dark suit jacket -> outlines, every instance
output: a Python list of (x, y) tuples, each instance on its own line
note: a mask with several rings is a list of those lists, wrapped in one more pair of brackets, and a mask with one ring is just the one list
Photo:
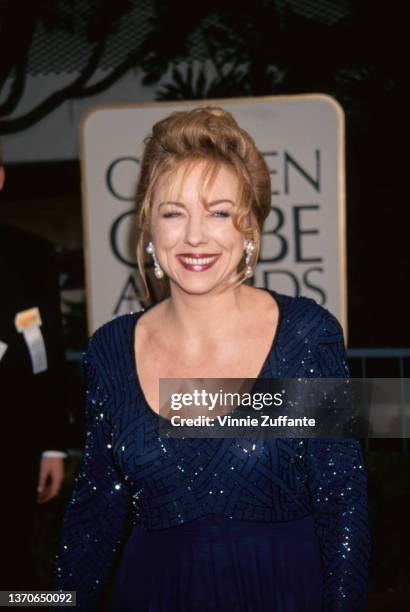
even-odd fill
[[(64, 450), (65, 444), (64, 438), (66, 409), (64, 398), (64, 350), (57, 275), (53, 246), (44, 240), (12, 227), (0, 224), (0, 340), (9, 345), (0, 363), (1, 447), (2, 452), (37, 457), (45, 450)], [(23, 335), (15, 329), (14, 319), (17, 312), (38, 306), (42, 322), (41, 328), (47, 352), (48, 368), (45, 372), (33, 374), (30, 355)]]

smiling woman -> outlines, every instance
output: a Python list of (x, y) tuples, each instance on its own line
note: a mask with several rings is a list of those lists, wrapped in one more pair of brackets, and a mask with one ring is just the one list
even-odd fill
[[(157, 260), (169, 281), (190, 292), (207, 292), (218, 286), (227, 285), (243, 259), (247, 241), (239, 230), (233, 224), (231, 215), (237, 199), (239, 182), (235, 175), (226, 166), (220, 166), (212, 184), (208, 189), (208, 200), (198, 197), (204, 174), (207, 168), (204, 162), (199, 162), (188, 171), (182, 166), (171, 174), (160, 179), (154, 192), (150, 223), (150, 232), (155, 249)], [(178, 201), (173, 199), (178, 195)]]
[[(144, 279), (145, 251), (153, 258), (156, 278), (169, 284), (170, 297), (138, 313), (122, 316), (101, 327), (89, 341), (85, 361), (87, 372), (87, 437), (83, 461), (65, 517), (59, 556), (56, 562), (56, 588), (77, 591), (77, 608), (97, 611), (103, 587), (118, 556), (119, 565), (112, 602), (112, 612), (344, 612), (365, 610), (369, 548), (366, 474), (360, 445), (355, 439), (278, 439), (230, 438), (161, 438), (159, 424), (165, 418), (159, 395), (159, 379), (287, 378), (348, 377), (342, 329), (331, 313), (308, 298), (287, 296), (246, 284), (257, 261), (263, 225), (271, 207), (269, 172), (251, 137), (238, 126), (230, 114), (218, 108), (202, 108), (173, 114), (155, 125), (145, 147), (137, 196), (139, 270)], [(130, 531), (127, 520), (131, 510), (133, 526)]]

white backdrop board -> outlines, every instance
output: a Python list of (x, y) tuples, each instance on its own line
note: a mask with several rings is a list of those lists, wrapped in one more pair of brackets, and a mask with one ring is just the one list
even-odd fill
[(260, 259), (254, 275), (255, 286), (270, 288), (282, 293), (311, 297), (334, 313), (346, 330), (345, 204), (344, 149), (344, 116), (340, 106), (330, 97), (320, 94), (204, 101), (152, 103), (122, 106), (105, 106), (95, 108), (84, 117), (81, 126), (81, 161), (84, 220), (88, 315), (90, 333), (112, 317), (141, 308), (136, 293), (134, 197), (143, 143), (153, 123), (173, 112), (201, 105), (218, 105), (232, 112), (241, 127), (249, 132), (264, 155), (270, 170), (272, 182), (272, 210), (265, 224)]

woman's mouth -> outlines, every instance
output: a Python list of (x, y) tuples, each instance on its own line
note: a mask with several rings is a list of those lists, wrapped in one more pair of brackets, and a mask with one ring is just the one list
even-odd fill
[(213, 266), (219, 258), (221, 254), (196, 254), (180, 254), (176, 256), (185, 269), (192, 271), (199, 272), (206, 270)]

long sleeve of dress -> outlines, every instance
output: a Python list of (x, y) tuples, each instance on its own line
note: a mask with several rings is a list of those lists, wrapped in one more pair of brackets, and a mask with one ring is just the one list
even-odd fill
[(105, 390), (105, 377), (98, 372), (98, 355), (94, 356), (96, 340), (93, 336), (89, 343), (84, 362), (86, 375), (86, 441), (80, 470), (75, 482), (74, 490), (64, 516), (62, 536), (58, 555), (55, 562), (54, 589), (73, 590), (77, 592), (77, 608), (90, 612), (97, 610), (102, 589), (112, 567), (118, 546), (122, 539), (129, 508), (129, 495), (126, 483), (122, 478), (112, 460), (110, 415), (113, 402), (112, 395)]
[[(316, 531), (319, 538), (324, 572), (324, 612), (342, 611), (347, 612), (361, 612), (365, 610), (367, 595), (370, 546), (367, 499), (367, 480), (363, 455), (359, 441), (353, 438), (313, 439), (308, 440), (308, 456), (309, 484)], [(314, 366), (312, 376), (329, 378), (349, 376), (342, 330), (340, 324), (328, 311), (324, 317), (312, 357)]]

